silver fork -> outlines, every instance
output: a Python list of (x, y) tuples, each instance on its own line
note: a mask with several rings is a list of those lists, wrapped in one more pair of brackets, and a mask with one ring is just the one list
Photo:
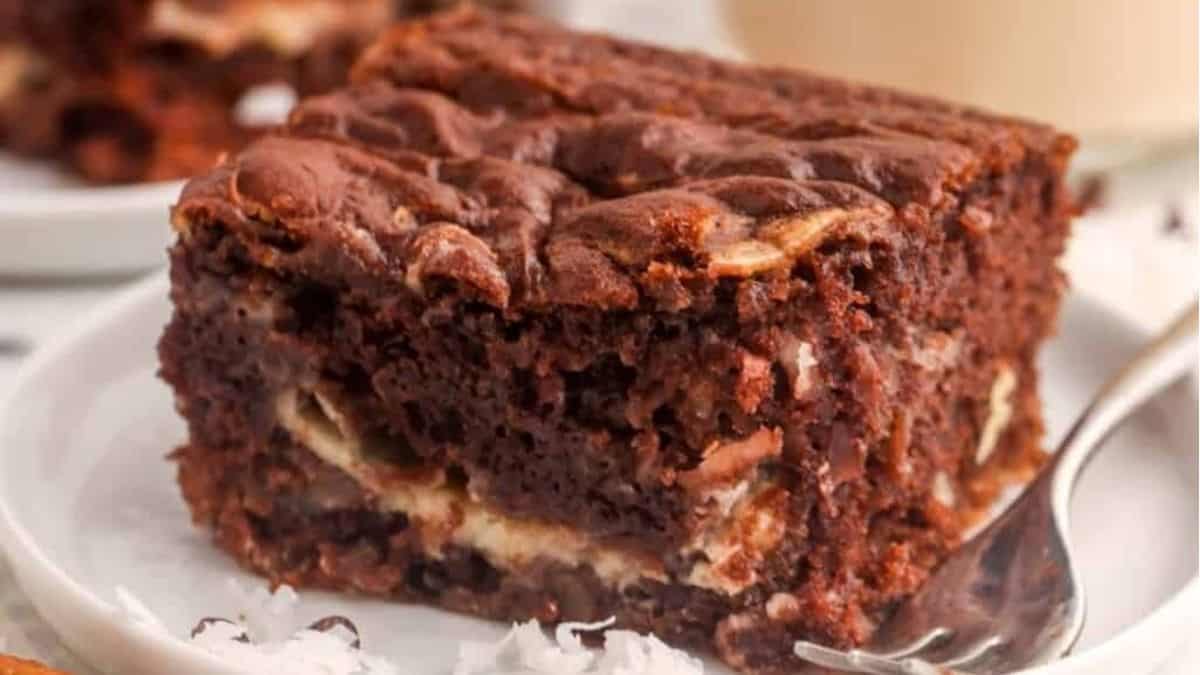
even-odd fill
[(1078, 638), (1085, 621), (1085, 598), (1067, 539), (1069, 503), (1078, 475), (1111, 430), (1147, 399), (1191, 369), (1197, 357), (1198, 309), (1194, 306), (1140, 352), (1106, 383), (1073, 425), (1055, 455), (1015, 503), (944, 562), (924, 586), (882, 625), (867, 648), (844, 652), (808, 642), (797, 642), (794, 653), (802, 659), (827, 668), (878, 675), (944, 675), (960, 672), (987, 675), (1005, 673), (1050, 662), (1066, 654)]

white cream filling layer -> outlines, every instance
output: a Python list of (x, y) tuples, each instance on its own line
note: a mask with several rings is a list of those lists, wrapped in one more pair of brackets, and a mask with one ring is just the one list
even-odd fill
[[(510, 517), (485, 506), (462, 487), (448, 485), (443, 477), (427, 475), (417, 478), (382, 460), (372, 460), (371, 444), (355, 437), (334, 405), (324, 397), (290, 390), (276, 400), (277, 420), (300, 442), (325, 461), (341, 469), (378, 498), (381, 508), (405, 513), (418, 528), (427, 553), (438, 558), (448, 543), (473, 549), (501, 569), (516, 569), (540, 557), (570, 566), (590, 565), (600, 579), (619, 588), (643, 579), (669, 582), (661, 560), (594, 542), (587, 534), (563, 525)], [(718, 516), (684, 551), (702, 553), (708, 562), (698, 562), (684, 582), (730, 595), (736, 593), (758, 581), (753, 568), (783, 536), (781, 489), (742, 483), (715, 497)]]
[(224, 11), (208, 12), (197, 9), (179, 0), (159, 0), (152, 5), (148, 25), (150, 33), (157, 36), (175, 38), (202, 45), (213, 54), (226, 54), (248, 44), (261, 43), (284, 55), (295, 56), (309, 50), (321, 36), (342, 29), (367, 28), (386, 25), (389, 17), (384, 2), (352, 3), (336, 0), (278, 0), (258, 2), (236, 3)]
[(1015, 371), (1012, 367), (1006, 365), (1001, 368), (993, 382), (989, 397), (989, 416), (981, 433), (975, 457), (976, 463), (981, 465), (986, 462), (995, 449), (1002, 434), (1011, 420), (1014, 412), (1012, 397), (1017, 389), (1018, 381)]
[(787, 493), (769, 481), (759, 481), (739, 498), (727, 517), (721, 519), (695, 537), (687, 550), (702, 552), (706, 560), (696, 564), (686, 578), (688, 584), (733, 595), (759, 581), (757, 570), (767, 554), (781, 542), (786, 531)]

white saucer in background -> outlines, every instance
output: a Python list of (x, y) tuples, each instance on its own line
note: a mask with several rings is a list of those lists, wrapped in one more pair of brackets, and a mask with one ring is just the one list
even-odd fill
[[(173, 237), (169, 224), (169, 210), (179, 196), (184, 181), (107, 186), (86, 185), (50, 162), (27, 160), (0, 151), (0, 277), (73, 277), (123, 274), (144, 271), (166, 264), (165, 250)], [(285, 85), (264, 85), (250, 90), (238, 104), (236, 115), (243, 123), (267, 126), (282, 121), (295, 102), (295, 95)]]
[(164, 264), (166, 259), (164, 251), (170, 240), (169, 209), (178, 196), (183, 183), (174, 182), (120, 186), (91, 187), (74, 182), (52, 165), (0, 154), (0, 277), (89, 276), (120, 274), (145, 270)]
[[(222, 672), (210, 656), (181, 641), (146, 632), (116, 617), (114, 587), (126, 586), (164, 621), (174, 635), (184, 635), (203, 616), (232, 616), (236, 610), (224, 590), (231, 575), (250, 585), (263, 583), (241, 571), (191, 526), (174, 483), (174, 470), (163, 456), (183, 438), (184, 428), (174, 412), (168, 389), (156, 379), (155, 343), (169, 312), (166, 280), (160, 275), (125, 293), (33, 358), (19, 377), (7, 407), (0, 411), (0, 537), (21, 586), (44, 617), (75, 651), (109, 673), (127, 675)], [(1074, 505), (1072, 532), (1089, 598), (1089, 621), (1076, 656), (1028, 673), (1040, 675), (1145, 674), (1169, 656), (1200, 622), (1200, 584), (1197, 580), (1197, 401), (1192, 387), (1181, 384), (1157, 399), (1114, 435), (1083, 480)], [(407, 675), (447, 675), (461, 639), (495, 639), (504, 632), (501, 626), (427, 608), (303, 591), (299, 621), (337, 613), (351, 618), (362, 630), (366, 650), (392, 658)], [(1051, 440), (1057, 438), (1104, 377), (1132, 353), (1145, 337), (1094, 303), (1074, 295), (1065, 305), (1060, 334), (1044, 351), (1042, 380)], [(708, 673), (729, 672), (713, 665)]]

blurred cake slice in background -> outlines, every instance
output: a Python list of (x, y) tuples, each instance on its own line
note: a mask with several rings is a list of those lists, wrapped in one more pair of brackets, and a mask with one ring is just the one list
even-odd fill
[[(92, 183), (121, 183), (182, 178), (211, 168), (222, 154), (239, 147), (254, 136), (264, 120), (260, 114), (249, 120), (239, 113), (246, 95), (267, 84), (284, 84), (301, 94), (321, 93), (341, 83), (360, 48), (395, 17), (427, 12), (444, 3), (388, 0), (8, 0), (0, 10), (0, 146), (22, 155), (57, 159)], [(285, 112), (292, 99), (284, 94), (271, 109)]]

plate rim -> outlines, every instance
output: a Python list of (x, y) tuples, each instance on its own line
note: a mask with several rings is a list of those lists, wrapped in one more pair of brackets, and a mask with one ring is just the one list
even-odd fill
[[(18, 369), (7, 392), (0, 396), (0, 441), (8, 439), (14, 401), (44, 370), (104, 326), (119, 319), (137, 306), (165, 296), (169, 289), (167, 273), (160, 271), (127, 287), (108, 300), (99, 304), (38, 348)], [(120, 610), (71, 576), (42, 550), (31, 533), (16, 517), (0, 481), (0, 550), (6, 554), (19, 586), (61, 640), (70, 641), (44, 613), (23, 572), (25, 561), (54, 582), (60, 591), (67, 594), (73, 606), (83, 608), (96, 620), (119, 621)], [(1065, 675), (1090, 671), (1114, 655), (1152, 643), (1156, 635), (1165, 634), (1170, 627), (1200, 620), (1200, 577), (1199, 573), (1144, 617), (1084, 652), (1071, 654), (1051, 663), (1019, 671), (1026, 675)], [(142, 645), (169, 653), (179, 663), (210, 672), (222, 672), (231, 667), (207, 652), (175, 635), (157, 633), (126, 621), (130, 630), (124, 631), (127, 638), (142, 641)], [(1078, 294), (1076, 300), (1087, 304), (1090, 311), (1102, 315), (1112, 323), (1121, 325), (1133, 335), (1146, 338), (1148, 333), (1086, 295)], [(0, 445), (0, 453), (7, 451)]]
[[(27, 567), (51, 579), (59, 591), (69, 596), (69, 602), (94, 622), (106, 622), (112, 629), (123, 630), (127, 639), (139, 641), (144, 646), (173, 652), (171, 658), (191, 668), (203, 668), (203, 672), (232, 672), (229, 665), (199, 647), (171, 634), (160, 634), (145, 626), (121, 619), (122, 609), (92, 591), (54, 562), (38, 544), (29, 530), (16, 518), (4, 488), (4, 482), (0, 481), (0, 549), (14, 573), (17, 584), (43, 620), (49, 624), (59, 639), (69, 644), (69, 639), (39, 605), (40, 597), (29, 589), (32, 585), (25, 575)], [(0, 398), (0, 441), (7, 440), (13, 401), (41, 372), (108, 322), (122, 316), (134, 308), (167, 291), (167, 274), (159, 272), (124, 289), (108, 301), (98, 304), (72, 325), (40, 346), (19, 368), (8, 390)], [(81, 649), (73, 649), (90, 666), (104, 670), (83, 656)], [(6, 447), (0, 446), (0, 454)]]
[[(30, 191), (14, 190), (0, 190), (0, 228), (28, 227), (29, 223), (18, 220), (24, 218), (51, 220), (74, 214), (104, 212), (117, 209), (124, 210), (159, 208), (166, 204), (173, 204), (178, 198), (187, 180), (170, 180), (120, 185), (64, 187), (60, 188), (42, 188)], [(59, 223), (41, 223), (41, 227), (53, 227)]]

